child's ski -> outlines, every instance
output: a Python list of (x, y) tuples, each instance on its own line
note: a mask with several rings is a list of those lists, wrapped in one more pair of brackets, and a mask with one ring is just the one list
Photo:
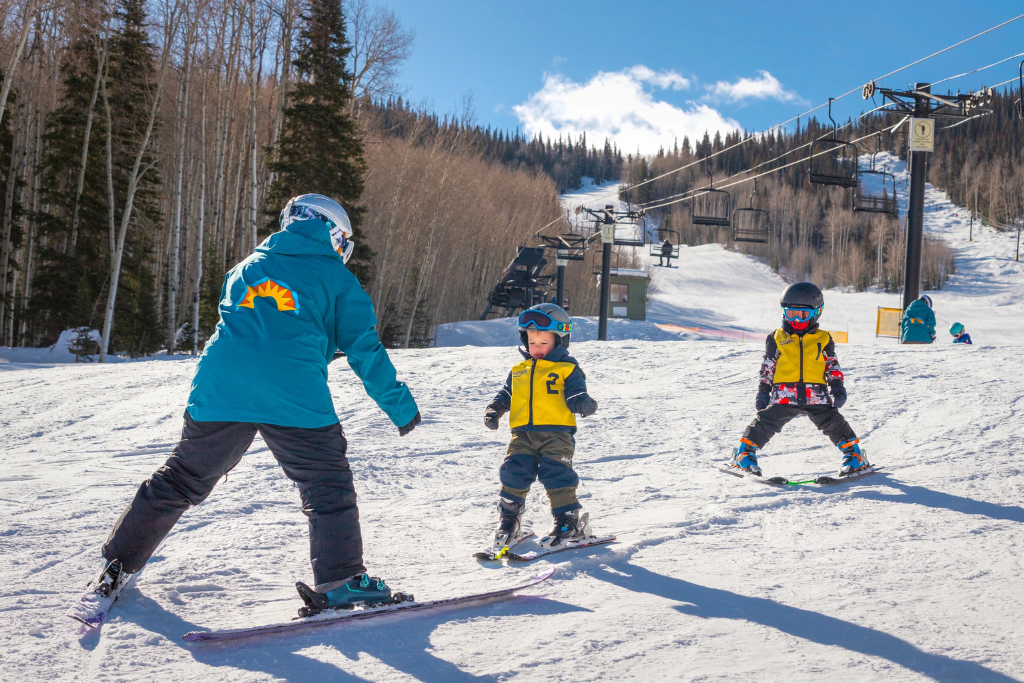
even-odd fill
[(717, 467), (720, 471), (737, 477), (744, 478), (764, 484), (779, 486), (792, 486), (813, 484), (822, 485), (833, 485), (842, 483), (848, 480), (870, 475), (880, 470), (885, 466), (877, 465), (872, 465), (866, 468), (847, 475), (821, 475), (809, 480), (792, 481), (784, 477), (760, 477), (739, 468), (729, 463), (721, 463)]
[(512, 542), (505, 546), (491, 546), (482, 551), (474, 553), (474, 558), (481, 561), (493, 561), (498, 560), (505, 556), (513, 546), (514, 547), (524, 540), (536, 536), (532, 530), (527, 530), (522, 532), (514, 538)]
[[(867, 468), (855, 471), (846, 475), (825, 475), (814, 478), (813, 483), (821, 485), (832, 485), (841, 483), (845, 481), (869, 475), (881, 470), (885, 466), (877, 465), (869, 465)], [(806, 482), (798, 482), (801, 483), (808, 483)]]
[(728, 462), (722, 463), (717, 466), (720, 471), (737, 477), (749, 479), (764, 484), (780, 486), (792, 483), (784, 477), (777, 476), (775, 477), (764, 477), (753, 474)]
[(593, 536), (589, 536), (575, 542), (570, 542), (551, 548), (545, 548), (520, 554), (509, 551), (506, 555), (508, 562), (529, 562), (548, 555), (565, 551), (610, 543), (616, 540), (616, 536), (607, 536), (603, 537)]
[(235, 639), (257, 635), (274, 634), (344, 622), (368, 619), (398, 612), (410, 612), (506, 597), (518, 591), (540, 584), (552, 576), (555, 569), (551, 568), (527, 581), (505, 588), (457, 597), (423, 602), (404, 602), (396, 604), (350, 611), (325, 611), (311, 617), (297, 618), (287, 622), (245, 628), (198, 631), (189, 632), (183, 636), (183, 640), (190, 642)]
[(133, 586), (134, 582), (141, 570), (130, 577), (127, 584), (114, 597), (104, 597), (91, 587), (67, 610), (66, 615), (80, 622), (93, 629), (98, 629), (102, 626), (111, 607), (117, 600), (121, 593)]

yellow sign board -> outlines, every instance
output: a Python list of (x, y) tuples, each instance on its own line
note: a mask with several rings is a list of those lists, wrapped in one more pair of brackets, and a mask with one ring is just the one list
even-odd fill
[(841, 343), (845, 344), (848, 343), (848, 333), (843, 331), (828, 331), (829, 334), (835, 343)]
[(911, 151), (930, 152), (934, 151), (934, 120), (929, 118), (913, 118), (911, 122), (911, 132), (910, 147)]
[(901, 330), (902, 310), (898, 308), (877, 307), (876, 337), (888, 337), (900, 339), (901, 334)]

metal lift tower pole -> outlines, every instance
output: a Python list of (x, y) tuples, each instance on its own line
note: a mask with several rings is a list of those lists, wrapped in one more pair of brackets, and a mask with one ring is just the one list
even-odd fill
[[(903, 306), (904, 311), (920, 295), (924, 200), (927, 169), (927, 152), (911, 151), (911, 162), (910, 195), (909, 199)], [(929, 98), (923, 95), (915, 95), (914, 118), (928, 118), (930, 113)], [(915, 91), (930, 93), (930, 85), (926, 83), (916, 83)]]
[(603, 246), (601, 283), (600, 288), (600, 298), (598, 340), (607, 341), (607, 334), (610, 292), (610, 269), (612, 249), (615, 232), (615, 225), (614, 218), (609, 214), (602, 226), (601, 238)]
[(568, 261), (568, 250), (559, 248), (556, 252), (557, 275), (556, 304), (564, 309), (564, 291), (565, 271)]

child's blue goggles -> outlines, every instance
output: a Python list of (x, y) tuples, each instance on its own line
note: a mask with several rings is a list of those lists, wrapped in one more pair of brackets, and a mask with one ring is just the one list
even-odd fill
[(787, 307), (783, 306), (783, 319), (789, 322), (806, 321), (812, 318), (820, 315), (823, 307), (814, 308), (804, 307)]
[(518, 321), (518, 326), (523, 329), (527, 329), (531, 326), (538, 331), (551, 331), (571, 333), (572, 324), (556, 321), (546, 314), (540, 311), (532, 310), (527, 310), (520, 314)]

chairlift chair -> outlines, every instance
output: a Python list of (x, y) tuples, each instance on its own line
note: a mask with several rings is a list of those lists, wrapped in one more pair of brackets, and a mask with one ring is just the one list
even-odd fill
[(811, 143), (809, 157), (810, 170), (809, 179), (810, 183), (850, 188), (856, 188), (858, 184), (858, 152), (855, 144), (837, 138), (837, 127), (831, 113), (831, 104), (834, 98), (829, 98), (829, 118), (832, 124), (832, 131), (827, 135), (819, 138)]
[(768, 243), (770, 233), (770, 216), (768, 212), (754, 207), (754, 200), (757, 192), (756, 177), (749, 201), (749, 206), (736, 209), (734, 214), (733, 231), (732, 237), (734, 242)]
[(876, 170), (875, 165), (875, 160), (878, 150), (872, 155), (870, 168), (859, 172), (861, 176), (878, 178), (881, 182), (881, 189), (874, 192), (858, 183), (854, 196), (853, 207), (854, 211), (889, 214), (898, 218), (898, 200), (896, 194), (896, 181), (894, 175), (884, 170)]
[(705, 157), (707, 171), (710, 181), (708, 187), (696, 190), (691, 202), (691, 220), (694, 225), (706, 225), (724, 227), (729, 227), (731, 214), (731, 195), (726, 191), (713, 189), (713, 176), (710, 165), (710, 156)]
[[(669, 262), (669, 266), (663, 266), (659, 263), (653, 265), (657, 267), (664, 267), (675, 268), (678, 266), (672, 266), (671, 261), (673, 258), (678, 259), (680, 254), (680, 236), (678, 231), (669, 229), (658, 229), (659, 235), (663, 236), (661, 243), (652, 242), (650, 247), (649, 256), (660, 258), (667, 256)], [(663, 251), (665, 243), (671, 247), (671, 251)]]
[[(641, 247), (646, 245), (645, 232), (645, 214), (643, 209), (634, 209), (630, 208), (625, 214), (620, 214), (621, 220), (616, 218), (615, 227), (615, 236), (612, 243), (618, 246)], [(632, 227), (633, 237), (620, 237), (619, 229)], [(626, 232), (628, 235), (628, 228)]]
[[(592, 267), (592, 273), (595, 275), (602, 275), (602, 264), (603, 250), (593, 250)], [(619, 253), (614, 250), (611, 254), (611, 262), (610, 266), (611, 270), (617, 270), (619, 266)]]

